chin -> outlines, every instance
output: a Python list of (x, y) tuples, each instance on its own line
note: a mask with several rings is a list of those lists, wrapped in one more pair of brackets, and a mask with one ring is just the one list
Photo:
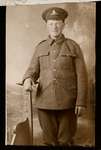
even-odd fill
[(54, 34), (52, 34), (52, 36), (57, 37), (60, 35), (57, 33)]

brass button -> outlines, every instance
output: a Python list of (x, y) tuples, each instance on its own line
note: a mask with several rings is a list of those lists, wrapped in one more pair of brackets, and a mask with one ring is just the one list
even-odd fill
[(56, 59), (53, 59), (53, 62), (56, 62)]
[(53, 69), (53, 71), (56, 71), (56, 69)]
[(56, 81), (56, 78), (54, 78), (53, 81)]

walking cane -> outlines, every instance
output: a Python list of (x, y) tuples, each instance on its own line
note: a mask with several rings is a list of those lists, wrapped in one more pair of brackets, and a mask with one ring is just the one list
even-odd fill
[[(29, 97), (29, 105), (30, 105), (29, 118), (27, 118), (27, 122), (25, 121), (25, 122), (19, 123), (18, 125), (20, 126), (20, 130), (21, 130), (21, 128), (23, 128), (24, 125), (29, 124), (29, 135), (30, 135), (30, 139), (28, 139), (30, 142), (27, 141), (27, 142), (25, 142), (25, 144), (28, 142), (28, 143), (30, 143), (30, 145), (33, 145), (33, 107), (32, 107), (32, 91), (27, 91), (29, 94), (28, 94), (28, 97)], [(15, 131), (13, 137), (12, 137), (11, 145), (13, 145), (14, 143), (17, 143), (18, 146), (19, 142), (18, 143), (14, 141), (16, 141), (16, 132)], [(22, 83), (16, 83), (17, 85), (23, 86), (23, 84)], [(23, 137), (23, 138), (26, 138), (26, 137)], [(24, 141), (24, 140), (21, 140)], [(20, 144), (21, 144), (21, 141)], [(19, 134), (21, 134), (19, 133)], [(23, 130), (23, 129), (22, 129)], [(19, 141), (19, 140), (18, 140)], [(24, 143), (24, 142), (23, 142)], [(24, 144), (23, 144), (24, 145)]]
[(29, 118), (30, 122), (30, 128), (31, 140), (32, 145), (33, 143), (33, 113), (32, 100), (32, 91), (29, 91), (30, 101), (30, 120)]

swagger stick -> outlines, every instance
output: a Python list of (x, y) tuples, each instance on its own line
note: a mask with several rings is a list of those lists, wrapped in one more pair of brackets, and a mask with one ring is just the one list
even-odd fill
[(31, 127), (31, 133), (30, 131), (31, 135), (31, 142), (33, 145), (33, 113), (32, 100), (32, 91), (29, 91), (30, 97), (30, 108), (31, 112), (30, 110), (30, 115), (31, 119), (30, 117), (31, 125), (30, 124)]

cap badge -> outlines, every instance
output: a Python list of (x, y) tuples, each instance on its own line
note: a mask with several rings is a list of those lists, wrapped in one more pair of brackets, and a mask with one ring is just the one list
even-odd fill
[(58, 14), (54, 9), (51, 14), (52, 15), (57, 15)]

